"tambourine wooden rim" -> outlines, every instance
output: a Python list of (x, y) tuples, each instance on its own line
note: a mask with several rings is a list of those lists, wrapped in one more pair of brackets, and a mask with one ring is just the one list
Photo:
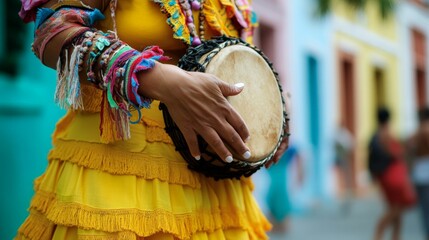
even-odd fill
[[(268, 161), (272, 158), (280, 145), (284, 137), (288, 137), (287, 129), (288, 121), (287, 115), (284, 109), (285, 104), (277, 72), (274, 70), (273, 65), (263, 53), (257, 48), (247, 43), (240, 39), (223, 36), (204, 42), (199, 46), (189, 48), (186, 53), (179, 61), (178, 66), (187, 71), (205, 72), (206, 68), (212, 58), (218, 54), (224, 48), (233, 45), (240, 45), (248, 47), (257, 52), (266, 62), (273, 72), (275, 78), (279, 89), (283, 108), (283, 115), (282, 130), (278, 141), (273, 151), (265, 158), (255, 162), (237, 161), (235, 160), (231, 163), (225, 163), (214, 153), (207, 151), (208, 144), (198, 135), (198, 142), (201, 153), (201, 159), (197, 160), (192, 156), (186, 144), (186, 140), (171, 117), (165, 104), (161, 103), (159, 108), (162, 110), (167, 132), (170, 136), (177, 150), (188, 163), (188, 167), (192, 170), (200, 172), (207, 176), (218, 179), (229, 178), (239, 178), (242, 176), (248, 177), (258, 170)], [(212, 164), (215, 160), (219, 164)], [(202, 63), (199, 62), (204, 58)], [(221, 166), (218, 162), (222, 162)]]

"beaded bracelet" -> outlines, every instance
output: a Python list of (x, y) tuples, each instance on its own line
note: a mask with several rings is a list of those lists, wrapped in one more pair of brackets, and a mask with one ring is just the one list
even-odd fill
[[(118, 39), (115, 32), (104, 33), (90, 28), (99, 10), (91, 10), (63, 8), (49, 16), (45, 17), (46, 21), (40, 24), (36, 32), (35, 49), (47, 43), (43, 38), (51, 38), (61, 32), (68, 27), (72, 28), (74, 23), (80, 29), (71, 32), (65, 41), (57, 66), (57, 86), (55, 94), (55, 100), (60, 106), (77, 110), (83, 109), (83, 101), (80, 89), (80, 73), (86, 73), (87, 80), (104, 91), (103, 95), (100, 126), (102, 139), (109, 141), (130, 138), (129, 124), (139, 122), (141, 117), (140, 108), (149, 107), (152, 100), (138, 95), (139, 83), (137, 73), (154, 67), (156, 61), (169, 59), (163, 56), (163, 51), (157, 47), (150, 47), (141, 52), (137, 51)], [(130, 119), (132, 110), (138, 111), (138, 119), (134, 121)], [(64, 14), (71, 19), (76, 19), (76, 21), (66, 22), (62, 21)], [(107, 140), (103, 134), (103, 129), (108, 129)], [(111, 118), (109, 122), (105, 117)]]
[[(119, 40), (115, 39), (108, 39), (109, 35), (107, 34), (97, 32), (96, 35), (102, 35), (95, 39), (94, 41), (92, 49), (89, 53), (88, 61), (87, 62), (88, 70), (87, 74), (88, 80), (89, 81), (95, 84), (97, 84), (100, 82), (96, 80), (94, 69), (98, 68), (99, 69), (102, 67), (101, 62), (98, 62), (98, 58), (113, 45), (117, 46), (116, 43)], [(99, 66), (94, 66), (96, 64)]]

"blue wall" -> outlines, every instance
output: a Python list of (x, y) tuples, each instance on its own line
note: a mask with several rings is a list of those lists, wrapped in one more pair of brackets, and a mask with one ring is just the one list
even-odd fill
[[(50, 135), (53, 131), (56, 122), (64, 112), (54, 105), (53, 100), (55, 85), (55, 72), (42, 65), (36, 58), (30, 50), (32, 25), (28, 25), (28, 37), (25, 41), (25, 50), (20, 58), (19, 67), (20, 71), (18, 76), (8, 76), (0, 73), (0, 189), (1, 193), (0, 204), (0, 220), (1, 226), (0, 239), (12, 239), (16, 231), (27, 215), (27, 210), (33, 191), (33, 180), (43, 172), (47, 164), (46, 158), (51, 145)], [(0, 32), (0, 38), (6, 34)]]
[(333, 197), (333, 184), (332, 167), (333, 161), (332, 142), (336, 119), (336, 89), (334, 68), (335, 58), (335, 53), (332, 43), (332, 26), (330, 17), (317, 17), (315, 13), (315, 5), (313, 0), (294, 0), (289, 3), (287, 24), (288, 28), (288, 49), (290, 53), (288, 62), (290, 63), (289, 73), (292, 108), (292, 140), (302, 151), (306, 160), (306, 183), (300, 193), (294, 196), (293, 202), (304, 205), (311, 205), (316, 201), (330, 201)]

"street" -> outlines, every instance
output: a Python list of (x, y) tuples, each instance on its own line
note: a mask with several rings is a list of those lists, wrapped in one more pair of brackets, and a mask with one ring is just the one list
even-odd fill
[[(374, 228), (379, 216), (382, 214), (383, 207), (381, 202), (375, 196), (368, 199), (355, 200), (351, 203), (350, 208), (347, 214), (343, 212), (337, 205), (328, 207), (318, 208), (310, 213), (305, 214), (301, 216), (293, 216), (290, 223), (289, 233), (285, 235), (280, 235), (272, 233), (270, 239), (275, 240), (366, 240), (372, 240)], [(422, 233), (419, 213), (415, 208), (406, 213), (403, 222), (402, 240), (424, 240)], [(384, 240), (390, 240), (390, 233), (386, 233)]]

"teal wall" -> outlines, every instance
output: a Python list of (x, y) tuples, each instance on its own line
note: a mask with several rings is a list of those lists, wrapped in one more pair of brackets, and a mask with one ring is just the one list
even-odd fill
[[(55, 72), (42, 65), (36, 58), (30, 50), (31, 42), (31, 30), (33, 26), (29, 25), (27, 29), (27, 39), (17, 39), (17, 41), (25, 41), (25, 49), (19, 57), (19, 72), (18, 76), (9, 76), (0, 72), (0, 190), (1, 194), (0, 201), (0, 239), (12, 239), (20, 225), (28, 214), (27, 210), (33, 193), (33, 180), (43, 172), (47, 164), (46, 158), (51, 145), (50, 137), (55, 127), (55, 123), (64, 112), (54, 105), (53, 100), (55, 85)], [(0, 28), (0, 44), (5, 42), (1, 40), (5, 35), (4, 28)], [(0, 12), (2, 7), (0, 3)]]

